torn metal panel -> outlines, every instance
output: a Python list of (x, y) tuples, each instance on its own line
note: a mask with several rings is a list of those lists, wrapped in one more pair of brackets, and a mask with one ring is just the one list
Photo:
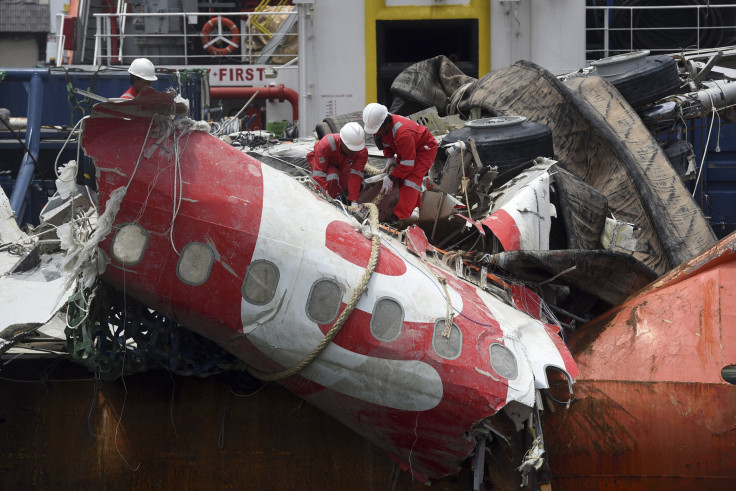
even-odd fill
[(5, 193), (0, 188), (0, 313), (0, 337), (9, 340), (28, 329), (42, 326), (51, 320), (59, 309), (65, 304), (69, 294), (73, 289), (73, 283), (69, 285), (69, 275), (63, 270), (62, 255), (40, 257), (36, 238), (29, 237), (17, 227)]
[(445, 220), (453, 214), (456, 209), (464, 206), (460, 201), (449, 194), (432, 190), (427, 190), (422, 193), (422, 201), (419, 210), (418, 222), (429, 222), (433, 224), (441, 220)]
[[(621, 252), (598, 250), (578, 250), (530, 251), (507, 251), (488, 257), (489, 262), (503, 269), (516, 278), (529, 282), (541, 283), (553, 280), (557, 283), (573, 286), (598, 298), (613, 306), (618, 304), (656, 279), (657, 274), (630, 255)], [(601, 282), (602, 277), (607, 280)]]
[(54, 256), (44, 255), (37, 265), (29, 270), (4, 275), (0, 277), (0, 311), (4, 313), (0, 317), (0, 333), (4, 334), (14, 329), (32, 325), (40, 326), (49, 322), (59, 309), (66, 304), (68, 297), (74, 289), (74, 282), (70, 280), (69, 273), (63, 269), (61, 253)]
[(556, 209), (551, 202), (550, 185), (551, 179), (550, 170), (556, 162), (548, 160), (523, 172), (499, 189), (491, 194), (492, 204), (491, 209), (487, 217), (481, 220), (482, 224), (489, 228), (500, 241), (505, 250), (549, 250), (549, 239), (552, 217), (556, 217)]
[(635, 236), (636, 228), (634, 224), (619, 221), (612, 218), (606, 218), (604, 227), (600, 237), (600, 244), (606, 249), (618, 248), (629, 251), (636, 251), (637, 243)]
[(27, 246), (32, 246), (34, 242), (30, 240), (18, 227), (8, 200), (2, 189), (0, 189), (0, 276), (13, 269), (17, 263), (21, 260), (21, 252), (22, 248), (12, 247), (18, 243), (27, 242)]
[(432, 166), (428, 175), (433, 184), (433, 188), (451, 194), (455, 194), (459, 192), (463, 177), (467, 175), (472, 175), (475, 171), (468, 168), (473, 158), (472, 152), (467, 148), (463, 142), (458, 141), (448, 145), (444, 145), (441, 147), (446, 158), (438, 157), (434, 165)]
[(419, 256), (424, 260), (427, 260), (427, 251), (434, 251), (435, 249), (429, 242), (423, 231), (417, 227), (413, 226), (406, 230), (406, 245), (408, 250)]
[(8, 199), (3, 189), (0, 188), (0, 244), (4, 244), (17, 241), (23, 237), (23, 234), (15, 221), (14, 215)]
[[(76, 284), (73, 274), (64, 267), (64, 254), (59, 252), (54, 254), (45, 254), (45, 241), (39, 240), (44, 224), (31, 237), (19, 230), (15, 222), (5, 193), (0, 188), (0, 313), (0, 352), (5, 352), (16, 342), (23, 339), (26, 335), (36, 330), (51, 336), (63, 339), (64, 322), (59, 330), (59, 311), (66, 305), (68, 298), (74, 291)], [(72, 214), (68, 214), (66, 220), (70, 219)]]

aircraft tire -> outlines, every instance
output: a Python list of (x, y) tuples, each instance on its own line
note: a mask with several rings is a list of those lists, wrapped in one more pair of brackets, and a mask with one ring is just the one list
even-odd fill
[(330, 127), (327, 123), (323, 122), (321, 122), (316, 125), (315, 129), (316, 135), (318, 140), (320, 140), (326, 135), (331, 133)]
[(465, 141), (469, 138), (473, 138), (480, 159), (484, 167), (498, 166), (498, 172), (501, 173), (539, 157), (554, 157), (551, 129), (545, 125), (528, 121), (524, 118), (513, 116), (501, 116), (493, 118), (486, 118), (468, 122), (465, 127), (449, 133), (443, 140), (443, 144), (459, 141)]
[(665, 55), (647, 56), (645, 63), (633, 70), (618, 74), (603, 77), (611, 82), (631, 106), (635, 108), (651, 103), (676, 92), (681, 84), (675, 59)]
[(331, 133), (339, 133), (340, 129), (348, 123), (351, 122), (357, 122), (363, 127), (362, 111), (357, 111), (349, 113), (326, 118), (323, 120), (329, 127)]

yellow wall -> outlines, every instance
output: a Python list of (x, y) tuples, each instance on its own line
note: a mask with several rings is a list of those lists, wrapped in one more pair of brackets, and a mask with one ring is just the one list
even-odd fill
[(377, 99), (377, 63), (376, 20), (430, 20), (453, 19), (478, 19), (479, 30), (478, 35), (478, 61), (479, 77), (490, 71), (490, 0), (471, 0), (468, 6), (448, 5), (400, 7), (386, 7), (384, 0), (365, 0), (365, 23), (366, 79), (366, 101), (371, 102)]

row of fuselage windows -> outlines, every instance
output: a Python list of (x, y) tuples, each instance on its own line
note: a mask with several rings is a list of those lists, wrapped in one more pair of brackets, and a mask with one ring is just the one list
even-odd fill
[[(272, 301), (276, 293), (280, 278), (279, 268), (273, 262), (266, 260), (255, 260), (248, 266), (241, 288), (242, 298), (254, 305), (266, 305)], [(311, 286), (306, 307), (306, 315), (313, 322), (324, 325), (333, 322), (338, 316), (345, 291), (340, 283), (330, 278), (320, 278)], [(190, 242), (181, 249), (176, 270), (178, 278), (187, 285), (196, 286), (206, 284), (215, 261), (215, 252), (210, 245), (199, 242)], [(129, 223), (118, 228), (112, 243), (111, 252), (113, 259), (125, 266), (134, 266), (142, 260), (148, 243), (148, 233), (140, 224)], [(383, 342), (392, 342), (400, 337), (404, 321), (404, 309), (400, 303), (391, 297), (382, 297), (376, 302), (371, 316), (370, 331), (375, 338)], [(453, 360), (462, 354), (462, 331), (454, 322), (448, 336), (445, 332), (446, 319), (438, 319), (434, 324), (432, 345), (435, 352), (444, 359)], [(509, 379), (515, 378), (517, 373), (515, 355), (505, 346), (494, 342), (490, 347), (491, 364), (497, 373)]]
[[(323, 325), (331, 323), (337, 319), (343, 302), (344, 288), (339, 282), (330, 278), (320, 278), (312, 284), (306, 306), (306, 315), (313, 322)], [(267, 260), (256, 260), (248, 268), (242, 286), (242, 295), (245, 300), (254, 305), (264, 305), (270, 302), (275, 295), (280, 275), (277, 265)], [(404, 310), (400, 303), (389, 297), (382, 297), (376, 302), (371, 316), (370, 331), (375, 338), (384, 342), (390, 342), (398, 339), (401, 334), (404, 321)], [(446, 324), (445, 319), (440, 319), (434, 324), (433, 346), (438, 355), (447, 359), (454, 359), (460, 356), (462, 345), (462, 332), (454, 322), (449, 337), (442, 336)]]

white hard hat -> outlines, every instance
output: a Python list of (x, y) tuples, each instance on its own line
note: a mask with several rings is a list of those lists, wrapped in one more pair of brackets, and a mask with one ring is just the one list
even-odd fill
[(133, 75), (148, 81), (156, 81), (157, 77), (155, 74), (155, 68), (153, 64), (149, 59), (145, 58), (136, 58), (131, 64), (128, 70), (129, 73)]
[(365, 148), (365, 133), (362, 127), (356, 122), (351, 122), (344, 125), (340, 131), (340, 138), (347, 148), (353, 151), (359, 151)]
[(377, 103), (369, 103), (364, 109), (363, 113), (364, 129), (366, 134), (375, 134), (379, 129), (388, 115), (388, 109), (384, 105)]

